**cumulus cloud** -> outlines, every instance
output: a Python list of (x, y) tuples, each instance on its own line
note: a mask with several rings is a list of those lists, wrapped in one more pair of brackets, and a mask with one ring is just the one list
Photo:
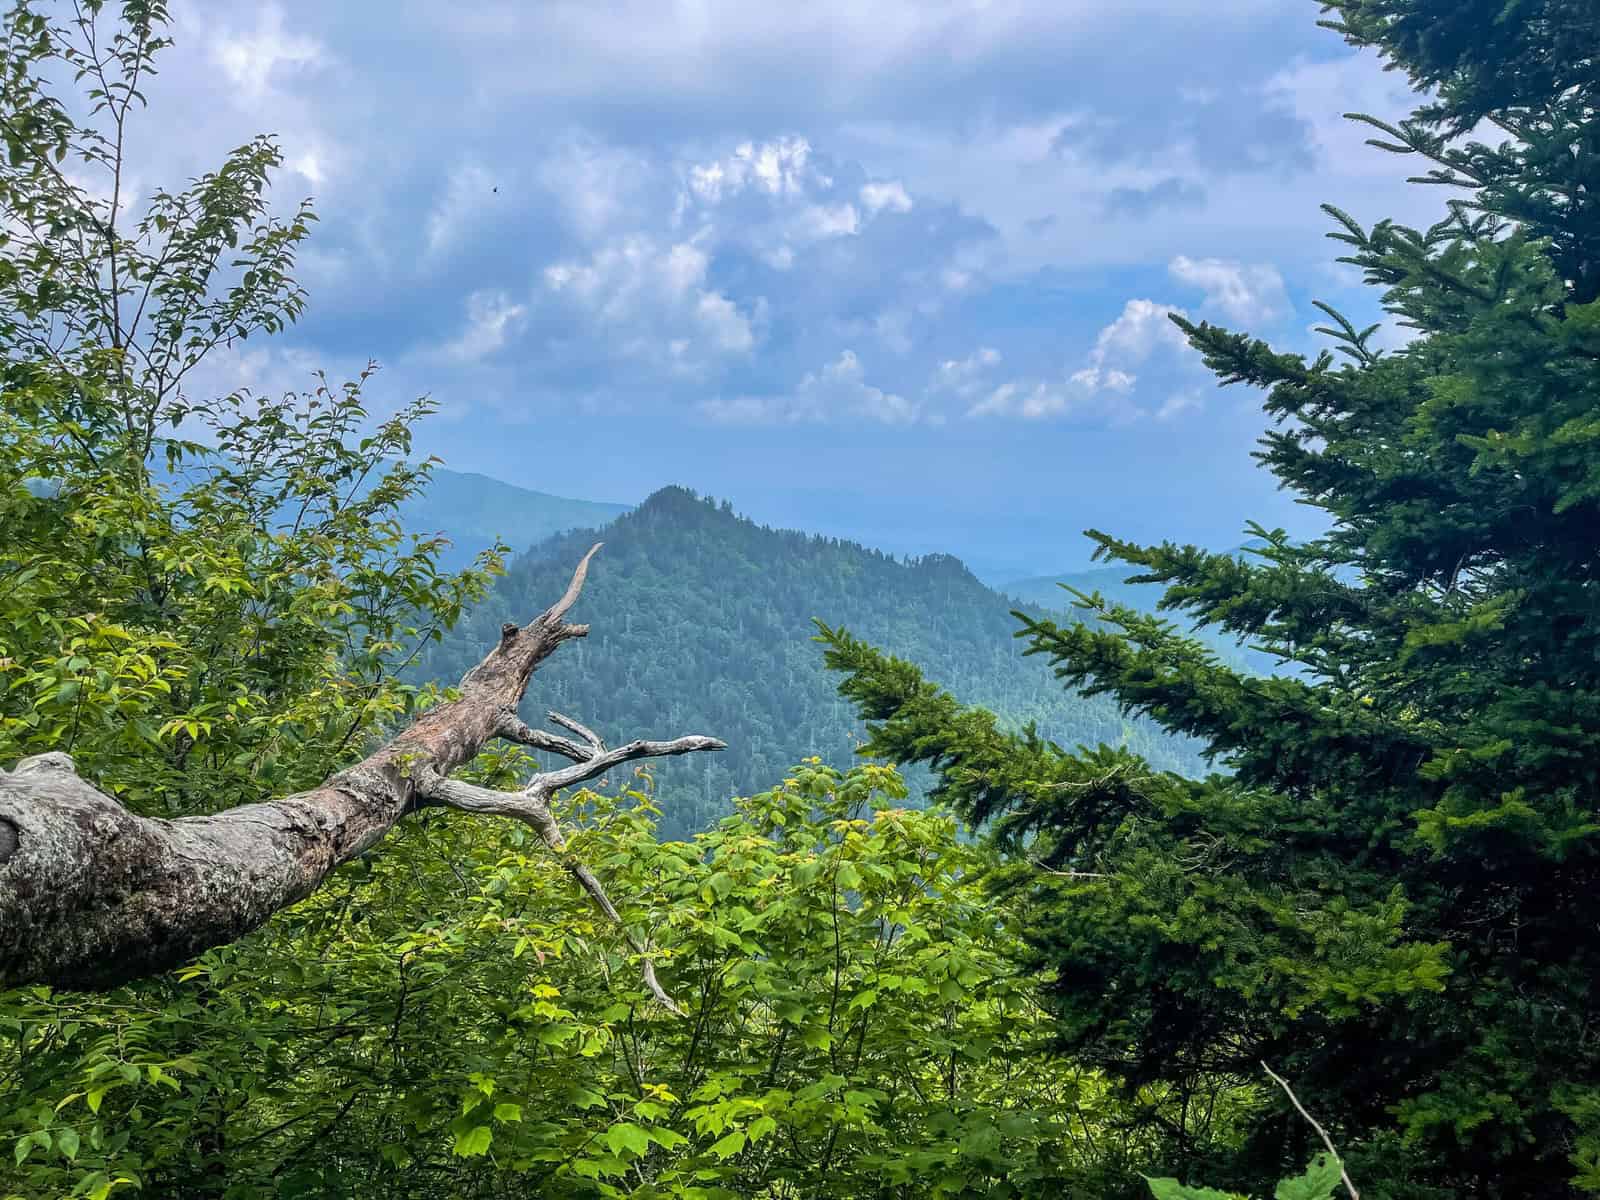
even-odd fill
[(960, 397), (972, 397), (985, 388), (985, 381), (990, 373), (1002, 360), (1001, 352), (991, 347), (981, 347), (963, 359), (945, 359), (937, 365), (930, 387), (935, 391), (948, 392)]
[(1204, 304), (1219, 309), (1229, 319), (1242, 324), (1270, 320), (1283, 314), (1289, 308), (1283, 280), (1277, 269), (1269, 264), (1250, 265), (1215, 258), (1195, 259), (1180, 255), (1169, 262), (1169, 272), (1176, 281), (1203, 290)]
[(714, 422), (728, 424), (765, 424), (807, 422), (869, 422), (887, 425), (903, 425), (915, 422), (923, 415), (920, 404), (867, 382), (863, 365), (853, 350), (847, 349), (818, 371), (807, 372), (790, 394), (769, 396), (742, 395), (727, 399), (719, 398), (701, 402), (698, 407), (703, 415)]
[(1184, 315), (1182, 310), (1146, 299), (1129, 299), (1118, 317), (1100, 330), (1083, 366), (1058, 379), (1017, 379), (993, 385), (986, 380), (988, 368), (998, 362), (998, 355), (986, 360), (981, 354), (941, 365), (937, 381), (961, 397), (971, 398), (967, 416), (1013, 416), (1029, 419), (1068, 416), (1116, 425), (1152, 416), (1165, 420), (1190, 406), (1169, 401), (1153, 412), (1139, 404), (1134, 392), (1140, 376), (1134, 371), (1160, 351), (1183, 352), (1187, 346), (1180, 331), (1168, 318), (1170, 314)]
[(477, 363), (505, 346), (510, 335), (522, 324), (527, 312), (526, 304), (513, 303), (503, 291), (485, 290), (472, 293), (467, 300), (467, 328), (460, 336), (443, 347), (440, 356), (444, 360), (460, 364)]
[(1158, 349), (1164, 347), (1180, 351), (1188, 346), (1181, 332), (1169, 319), (1171, 315), (1188, 316), (1182, 309), (1145, 299), (1129, 299), (1116, 319), (1101, 329), (1089, 356), (1089, 369), (1097, 371), (1138, 365), (1146, 360)]
[(757, 254), (777, 269), (788, 270), (797, 251), (813, 243), (860, 235), (868, 224), (884, 214), (909, 213), (913, 202), (903, 183), (897, 180), (871, 180), (850, 187), (819, 156), (807, 138), (792, 133), (762, 142), (746, 140), (722, 157), (690, 163), (681, 173), (686, 183), (673, 212), (676, 223), (694, 220), (728, 226), (731, 239), (759, 247)]
[(810, 165), (811, 145), (804, 137), (789, 135), (764, 143), (742, 142), (728, 155), (712, 161), (691, 166), (688, 173), (690, 188), (702, 202), (715, 205), (750, 188), (775, 196), (797, 196), (805, 193), (808, 181), (831, 182)]
[(222, 32), (211, 45), (211, 57), (232, 84), (249, 99), (257, 99), (264, 95), (275, 74), (282, 74), (295, 69), (322, 66), (328, 59), (327, 51), (318, 39), (302, 34), (291, 34), (284, 29), (284, 13), (278, 4), (265, 4), (258, 9), (255, 29), (244, 32)]
[(868, 211), (875, 213), (882, 210), (900, 213), (910, 212), (912, 205), (912, 201), (903, 184), (897, 180), (879, 182), (869, 182), (861, 186), (859, 193), (861, 201)]
[(861, 223), (860, 216), (854, 205), (846, 203), (837, 205), (811, 205), (802, 211), (791, 231), (804, 240), (820, 240), (840, 236), (853, 236), (859, 232)]
[(755, 322), (763, 307), (759, 301), (746, 312), (724, 293), (707, 285), (709, 253), (693, 239), (664, 245), (648, 235), (634, 233), (608, 241), (584, 259), (561, 261), (545, 268), (542, 277), (546, 293), (567, 303), (594, 324), (594, 336), (612, 342), (631, 355), (661, 358), (664, 363), (680, 366), (700, 366), (703, 351), (716, 355), (745, 354), (756, 342)]
[(838, 359), (824, 367), (820, 374), (808, 374), (798, 389), (799, 394), (847, 418), (859, 416), (887, 424), (905, 424), (917, 419), (919, 405), (897, 394), (885, 391), (866, 382), (860, 361), (852, 350), (845, 349)]
[(1038, 419), (1063, 413), (1077, 397), (1061, 386), (1041, 381), (1032, 382), (1012, 381), (995, 387), (968, 409), (968, 415), (974, 417), (990, 415), (1014, 415), (1029, 419)]

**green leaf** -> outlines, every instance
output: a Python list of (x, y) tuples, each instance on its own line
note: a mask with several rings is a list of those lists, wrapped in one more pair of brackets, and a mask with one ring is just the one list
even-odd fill
[(742, 1151), (746, 1144), (746, 1133), (739, 1131), (734, 1131), (722, 1137), (709, 1148), (709, 1152), (721, 1159), (725, 1160)]
[(1248, 1200), (1248, 1198), (1236, 1193), (1225, 1193), (1211, 1188), (1187, 1186), (1172, 1178), (1156, 1178), (1144, 1177), (1155, 1200)]
[(486, 1154), (493, 1140), (493, 1134), (491, 1128), (485, 1125), (478, 1125), (470, 1128), (462, 1133), (458, 1133), (455, 1140), (454, 1153), (462, 1157), (480, 1156)]
[(612, 1152), (619, 1155), (626, 1151), (641, 1157), (649, 1151), (650, 1137), (644, 1128), (632, 1123), (624, 1122), (614, 1125), (606, 1131), (604, 1142)]
[(55, 1135), (55, 1143), (57, 1151), (70, 1160), (75, 1160), (80, 1146), (80, 1136), (73, 1128), (64, 1128), (57, 1131)]
[(1320, 1154), (1311, 1164), (1303, 1175), (1293, 1179), (1285, 1179), (1278, 1184), (1274, 1194), (1276, 1200), (1329, 1200), (1342, 1182), (1342, 1168), (1339, 1159), (1327, 1154)]

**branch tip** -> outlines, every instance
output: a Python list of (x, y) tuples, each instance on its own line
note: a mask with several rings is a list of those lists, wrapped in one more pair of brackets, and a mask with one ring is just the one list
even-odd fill
[(535, 623), (558, 624), (580, 596), (585, 582), (590, 563), (594, 556), (603, 546), (604, 542), (596, 542), (582, 558), (576, 568), (565, 594), (539, 617)]

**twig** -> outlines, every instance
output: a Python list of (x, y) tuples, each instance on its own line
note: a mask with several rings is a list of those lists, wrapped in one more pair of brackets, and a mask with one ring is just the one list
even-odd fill
[(1045, 874), (1055, 877), (1079, 879), (1108, 879), (1113, 877), (1109, 874), (1049, 868), (1043, 861), (1036, 859), (1032, 863)]
[(1330, 1137), (1322, 1125), (1314, 1119), (1301, 1103), (1288, 1082), (1272, 1070), (1264, 1060), (1260, 1063), (1263, 1069), (1284, 1091), (1298, 1112), (1312, 1127), (1320, 1137), (1328, 1152), (1339, 1165), (1342, 1180), (1351, 1200), (1360, 1200), (1358, 1192), (1343, 1164), (1343, 1160), (1336, 1150)]

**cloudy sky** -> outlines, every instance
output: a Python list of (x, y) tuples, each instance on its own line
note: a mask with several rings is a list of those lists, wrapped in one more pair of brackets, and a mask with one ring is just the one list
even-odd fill
[(1316, 26), (1316, 0), (895, 0), (853, 1), (639, 0), (248, 2), (174, 3), (177, 24), (136, 150), (144, 184), (181, 182), (259, 130), (278, 135), (287, 161), (274, 193), (287, 204), (312, 195), (322, 218), (299, 265), (312, 307), (290, 333), (217, 362), (215, 379), (274, 391), (305, 386), (313, 367), (346, 376), (374, 357), (380, 403), (428, 392), (441, 406), (419, 441), (451, 465), (556, 494), (633, 503), (668, 482), (716, 495), (762, 521), (846, 535), (899, 552), (954, 551), (991, 578), (1077, 567), (1086, 559), (1082, 528), (1232, 546), (1249, 518), (1305, 532), (1312, 521), (1248, 457), (1263, 424), (1258, 394), (1216, 387), (1165, 317), (1172, 310), (1254, 332), (1283, 349), (1314, 351), (1315, 298), (1373, 316), (1373, 298), (1335, 258), (1318, 202), (1333, 202), (1362, 218), (1434, 219), (1442, 198), (1403, 182), (1409, 163), (1365, 146), (1345, 110), (1393, 116), (1410, 109), (1405, 80)]

